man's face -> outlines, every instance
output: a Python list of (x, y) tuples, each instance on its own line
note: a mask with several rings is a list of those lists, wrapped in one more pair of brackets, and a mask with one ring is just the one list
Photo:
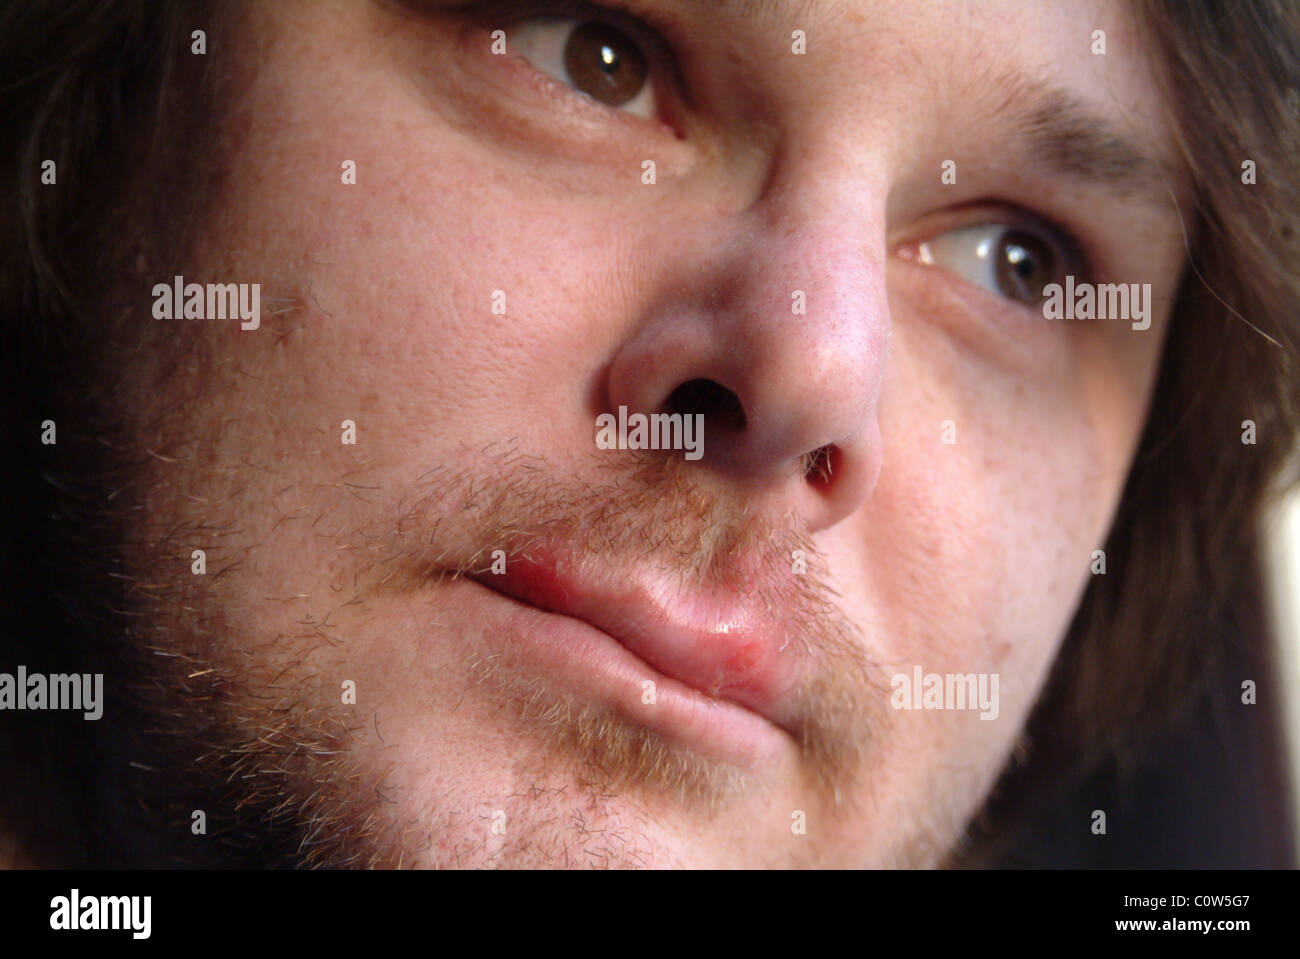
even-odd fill
[[(140, 442), (151, 451), (135, 595), (151, 647), (182, 657), (171, 728), (205, 744), (197, 769), (229, 787), (208, 823), (255, 832), (271, 808), (300, 824), (311, 861), (425, 866), (590, 865), (767, 866), (933, 864), (952, 848), (1012, 752), (1103, 545), (1146, 412), (1184, 246), (1171, 197), (1152, 166), (1131, 162), (1120, 140), (1170, 170), (1172, 138), (1128, 13), (1116, 6), (833, 2), (757, 5), (696, 0), (630, 0), (628, 14), (511, 4), (292, 2), (255, 4), (231, 37), (244, 71), (228, 119), (226, 176), (185, 281), (261, 283), (262, 327), (242, 332), (237, 321), (166, 321), (174, 348), (149, 355), (133, 380)], [(1150, 328), (1129, 319), (1044, 319), (1039, 293), (1068, 274), (1079, 283), (1151, 283)], [(597, 417), (619, 412), (703, 414), (703, 453), (602, 448)], [(895, 708), (920, 672), (974, 675), (997, 696), (981, 710), (915, 694), (915, 709)], [(206, 574), (191, 572), (194, 549), (206, 550)]]

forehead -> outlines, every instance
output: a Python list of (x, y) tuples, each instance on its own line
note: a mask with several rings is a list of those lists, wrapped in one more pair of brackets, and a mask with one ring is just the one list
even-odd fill
[(1142, 41), (1134, 6), (1112, 0), (1026, 4), (999, 0), (618, 0), (618, 6), (651, 20), (665, 35), (699, 106), (721, 124), (739, 118), (746, 129), (805, 134), (840, 153), (849, 167), (888, 169), (903, 178), (916, 163), (929, 164), (936, 150), (997, 169), (1033, 167), (1039, 182), (1070, 182), (1140, 202), (1153, 216), (1168, 214), (1171, 196), (1186, 201), (1191, 183), (1156, 72), (1157, 51)]
[[(633, 0), (636, 5), (677, 17), (699, 29), (733, 63), (762, 68), (771, 81), (793, 92), (822, 92), (821, 83), (848, 91), (863, 106), (886, 107), (884, 92), (905, 87), (911, 92), (905, 105), (917, 113), (936, 109), (955, 118), (967, 116), (973, 99), (993, 112), (1049, 88), (1061, 90), (1108, 117), (1123, 134), (1152, 142), (1151, 154), (1172, 161), (1158, 149), (1168, 139), (1167, 112), (1153, 69), (1155, 52), (1141, 44), (1134, 7), (1113, 0), (1025, 4), (1003, 0)], [(802, 61), (786, 55), (795, 30), (803, 31), (807, 53)]]

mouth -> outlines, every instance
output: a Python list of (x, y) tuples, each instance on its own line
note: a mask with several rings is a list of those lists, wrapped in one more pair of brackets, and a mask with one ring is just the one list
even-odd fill
[(580, 557), (555, 546), (530, 546), (527, 556), (510, 556), (504, 572), (479, 571), (468, 578), (505, 598), (547, 614), (573, 619), (608, 637), (658, 675), (716, 706), (738, 707), (798, 743), (800, 736), (793, 702), (798, 670), (795, 652), (800, 648), (789, 619), (760, 601), (759, 574), (748, 590), (687, 590), (676, 574), (643, 569), (615, 568), (613, 563), (593, 557)]

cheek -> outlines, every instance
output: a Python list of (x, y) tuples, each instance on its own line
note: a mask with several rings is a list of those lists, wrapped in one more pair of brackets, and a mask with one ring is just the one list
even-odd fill
[[(417, 90), (392, 80), (393, 70), (370, 62), (376, 53), (364, 44), (317, 49), (328, 41), (312, 31), (265, 65), (256, 92), (236, 123), (239, 144), (217, 220), (197, 261), (207, 270), (263, 283), (264, 328), (238, 344), (241, 362), (276, 386), (278, 411), (308, 420), (368, 417), (378, 449), (410, 449), (412, 425), (438, 418), (436, 432), (472, 443), (518, 430), (521, 411), (581, 406), (580, 357), (589, 368), (627, 284), (629, 252), (638, 246), (625, 226), (646, 220), (635, 200), (603, 201), (554, 186), (525, 151), (506, 151), (447, 122)], [(344, 183), (344, 161), (355, 163), (355, 183)]]
[[(379, 111), (364, 143), (350, 143), (345, 155), (357, 163), (358, 184), (342, 185), (338, 145), (358, 121), (343, 103), (330, 110), (328, 128), (291, 122), (294, 115), (312, 112), (312, 91), (293, 90), (264, 105), (298, 135), (263, 143), (255, 139), (239, 154), (230, 191), (203, 258), (211, 264), (215, 248), (241, 251), (230, 272), (260, 278), (266, 300), (286, 309), (272, 314), (248, 349), (250, 361), (283, 362), (311, 378), (334, 383), (332, 394), (360, 392), (368, 383), (407, 397), (409, 409), (463, 409), (480, 417), (503, 405), (503, 390), (531, 365), (543, 366), (568, 347), (552, 319), (572, 314), (564, 309), (579, 278), (565, 274), (565, 263), (547, 255), (557, 244), (574, 247), (582, 238), (563, 236), (572, 209), (525, 210), (520, 192), (469, 147), (426, 130), (422, 138), (402, 123), (400, 105)], [(417, 168), (409, 164), (411, 154), (427, 160)], [(545, 236), (535, 232), (535, 222), (547, 222)], [(305, 179), (294, 170), (323, 171)]]
[[(537, 193), (509, 162), (481, 154), (474, 147), (433, 132), (417, 152), (433, 158), (438, 178), (425, 171), (405, 171), (386, 155), (372, 157), (373, 184), (364, 204), (340, 206), (329, 199), (342, 188), (331, 184), (291, 196), (269, 179), (235, 199), (229, 215), (262, 224), (267, 244), (245, 244), (256, 258), (241, 272), (255, 275), (260, 264), (297, 264), (274, 294), (295, 305), (292, 315), (267, 320), (253, 349), (260, 367), (244, 388), (251, 392), (276, 383), (276, 402), (263, 405), (285, 421), (335, 430), (345, 418), (365, 425), (371, 467), (410, 473), (412, 463), (444, 463), (503, 439), (562, 459), (592, 449), (593, 398), (602, 386), (601, 374), (643, 309), (653, 264), (635, 255), (657, 223), (633, 199), (602, 204), (599, 211), (569, 197)], [(323, 210), (307, 227), (292, 214), (295, 208)], [(303, 156), (323, 157), (323, 144), (303, 144)], [(445, 189), (440, 179), (464, 175), (463, 188)]]
[(895, 346), (882, 396), (881, 426), (885, 447), (880, 483), (860, 518), (828, 540), (840, 587), (863, 626), (869, 648), (889, 672), (996, 673), (999, 677), (999, 718), (994, 722), (955, 712), (895, 715), (900, 739), (921, 736), (932, 751), (1001, 757), (1031, 708), (1091, 574), (1092, 552), (1103, 547), (1144, 413), (1148, 384), (1141, 377), (1115, 383), (1114, 364), (1085, 342), (1071, 343), (1068, 363), (1054, 363), (1050, 382), (1034, 381), (977, 361), (942, 332), (910, 323), (904, 312), (896, 327)]
[[(987, 700), (976, 709), (885, 709), (888, 727), (879, 737), (879, 780), (896, 784), (900, 816), (929, 808), (937, 834), (954, 834), (974, 812), (1011, 755), (1089, 579), (1092, 551), (1103, 546), (1142, 418), (1148, 383), (1136, 378), (1116, 392), (1106, 365), (1088, 347), (1058, 356), (1050, 377), (1017, 376), (974, 359), (966, 345), (896, 309), (894, 348), (880, 399), (884, 461), (878, 487), (860, 516), (824, 540), (847, 611), (862, 627), (868, 652), (890, 677), (938, 674), (987, 674), (983, 695), (991, 694), (995, 675), (994, 718), (984, 719)], [(934, 796), (950, 797), (942, 809), (933, 807)]]

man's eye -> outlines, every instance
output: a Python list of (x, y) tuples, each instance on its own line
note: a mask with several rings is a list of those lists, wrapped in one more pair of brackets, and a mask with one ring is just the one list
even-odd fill
[(939, 266), (995, 293), (1032, 306), (1041, 302), (1045, 285), (1061, 281), (1065, 258), (1054, 244), (1024, 229), (998, 224), (984, 224), (950, 231), (916, 246), (915, 258), (925, 264)]
[(545, 17), (521, 21), (509, 31), (508, 42), (511, 51), (520, 54), (542, 72), (603, 104), (649, 119), (657, 117), (657, 107), (650, 75), (650, 62), (640, 45), (623, 31), (599, 20)]

